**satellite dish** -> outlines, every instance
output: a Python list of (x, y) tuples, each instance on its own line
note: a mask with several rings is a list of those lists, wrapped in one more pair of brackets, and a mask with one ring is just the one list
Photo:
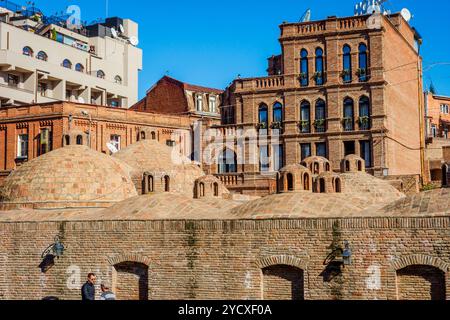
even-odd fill
[(120, 24), (119, 27), (119, 29), (122, 34), (126, 32), (125, 31), (124, 28), (122, 24)]
[(85, 102), (85, 101), (83, 97), (79, 97), (78, 100), (79, 103), (84, 104)]
[(401, 14), (404, 19), (408, 22), (410, 22), (411, 18), (412, 18), (412, 14), (411, 13), (407, 8), (404, 8), (401, 10)]
[(113, 38), (118, 38), (118, 34), (116, 30), (114, 29), (116, 28), (111, 28), (111, 33)]
[(135, 36), (131, 36), (133, 37), (130, 37), (129, 41), (133, 46), (137, 46), (139, 43), (139, 41), (137, 37)]
[(108, 148), (113, 154), (118, 152), (119, 151), (115, 146), (115, 145), (110, 142), (106, 144)]
[(300, 20), (300, 22), (310, 22), (311, 18), (311, 9), (308, 9), (303, 15)]

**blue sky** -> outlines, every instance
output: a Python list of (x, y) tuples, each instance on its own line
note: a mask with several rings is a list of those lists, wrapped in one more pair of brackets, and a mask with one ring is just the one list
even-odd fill
[[(238, 0), (217, 1), (205, 0), (177, 1), (109, 0), (109, 16), (119, 16), (137, 21), (140, 25), (140, 46), (144, 52), (144, 69), (140, 75), (139, 91), (141, 98), (147, 89), (167, 72), (171, 76), (183, 81), (205, 86), (224, 88), (240, 73), (242, 77), (263, 76), (267, 67), (267, 58), (273, 54), (280, 54), (280, 47), (278, 42), (279, 32), (278, 25), (284, 21), (297, 22), (307, 8), (312, 8), (312, 20), (323, 19), (330, 15), (351, 16), (356, 0), (281, 0), (274, 1), (258, 0)], [(407, 6), (413, 14), (412, 25), (418, 29), (424, 39), (422, 54), (426, 71), (424, 77), (426, 86), (432, 80), (439, 94), (450, 95), (450, 0), (423, 1), (419, 0), (390, 0), (387, 7), (396, 12)], [(77, 5), (81, 7), (82, 20), (92, 21), (98, 18), (104, 18), (106, 13), (106, 0), (35, 0), (36, 6), (48, 14), (64, 10), (70, 5)], [(429, 68), (433, 63), (448, 63), (439, 65)], [(15, 0), (22, 5), (25, 1)]]

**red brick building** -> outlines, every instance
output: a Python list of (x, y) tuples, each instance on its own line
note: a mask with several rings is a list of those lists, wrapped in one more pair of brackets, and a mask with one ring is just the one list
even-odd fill
[[(262, 144), (258, 141), (259, 164), (237, 163), (230, 166), (212, 165), (210, 171), (221, 176), (223, 181), (231, 181), (228, 187), (238, 192), (262, 194), (275, 190), (275, 172), (284, 165), (297, 164), (309, 156), (320, 156), (328, 158), (334, 165), (333, 169), (338, 170), (345, 155), (356, 154), (365, 159), (367, 171), (373, 174), (399, 180), (404, 178), (418, 177), (422, 174), (424, 142), (423, 126), (422, 63), (419, 53), (420, 36), (399, 13), (386, 16), (375, 14), (342, 18), (330, 17), (325, 20), (301, 23), (283, 23), (280, 27), (280, 41), (282, 54), (269, 59), (268, 77), (236, 79), (225, 92), (222, 110), (222, 125), (216, 128), (228, 135), (241, 129), (262, 131), (270, 137), (275, 130), (281, 130), (280, 143), (276, 146)], [(265, 157), (274, 164), (270, 167), (262, 164)], [(230, 155), (238, 150), (226, 150)], [(249, 153), (244, 153), (243, 158), (247, 158)]]

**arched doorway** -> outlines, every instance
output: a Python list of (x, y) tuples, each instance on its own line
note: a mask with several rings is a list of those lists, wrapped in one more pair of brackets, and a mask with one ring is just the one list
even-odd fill
[(294, 191), (294, 178), (292, 173), (288, 173), (287, 175), (287, 179), (288, 191)]
[(304, 271), (296, 267), (285, 265), (275, 265), (273, 266), (267, 267), (262, 270), (263, 280), (263, 300), (304, 300)]
[(422, 265), (412, 265), (397, 271), (397, 280), (398, 300), (446, 300), (445, 273), (437, 268), (432, 266)]
[(117, 300), (148, 300), (148, 266), (144, 264), (136, 262), (122, 262), (114, 266), (115, 288), (115, 293), (117, 297)]

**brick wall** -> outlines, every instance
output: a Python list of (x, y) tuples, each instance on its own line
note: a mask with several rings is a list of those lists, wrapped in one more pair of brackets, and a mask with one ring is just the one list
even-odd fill
[[(283, 278), (277, 281), (277, 269), (266, 269), (274, 266), (283, 265), (303, 270), (305, 299), (397, 299), (397, 271), (412, 265), (430, 265), (446, 271), (445, 285), (448, 293), (450, 285), (448, 269), (450, 265), (450, 217), (418, 218), (390, 218), (310, 219), (246, 221), (125, 221), (0, 223), (0, 265), (2, 269), (0, 280), (0, 295), (5, 299), (40, 299), (47, 296), (56, 296), (66, 299), (80, 299), (80, 289), (88, 272), (96, 272), (100, 284), (103, 278), (113, 284), (121, 297), (134, 298), (139, 297), (137, 272), (128, 272), (127, 268), (117, 268), (122, 262), (132, 262), (148, 266), (148, 299), (259, 299), (263, 297), (262, 286), (266, 288), (267, 297), (288, 297), (287, 283), (300, 277), (291, 273), (283, 273)], [(345, 268), (341, 274), (336, 274), (324, 266), (324, 260), (330, 252), (329, 245), (334, 242), (341, 243), (348, 239), (353, 252), (353, 264)], [(66, 249), (64, 256), (54, 261), (54, 265), (44, 274), (38, 266), (42, 263), (41, 253), (51, 243), (56, 234), (60, 234)], [(267, 270), (264, 285), (263, 269)], [(407, 289), (415, 292), (415, 287)]]

